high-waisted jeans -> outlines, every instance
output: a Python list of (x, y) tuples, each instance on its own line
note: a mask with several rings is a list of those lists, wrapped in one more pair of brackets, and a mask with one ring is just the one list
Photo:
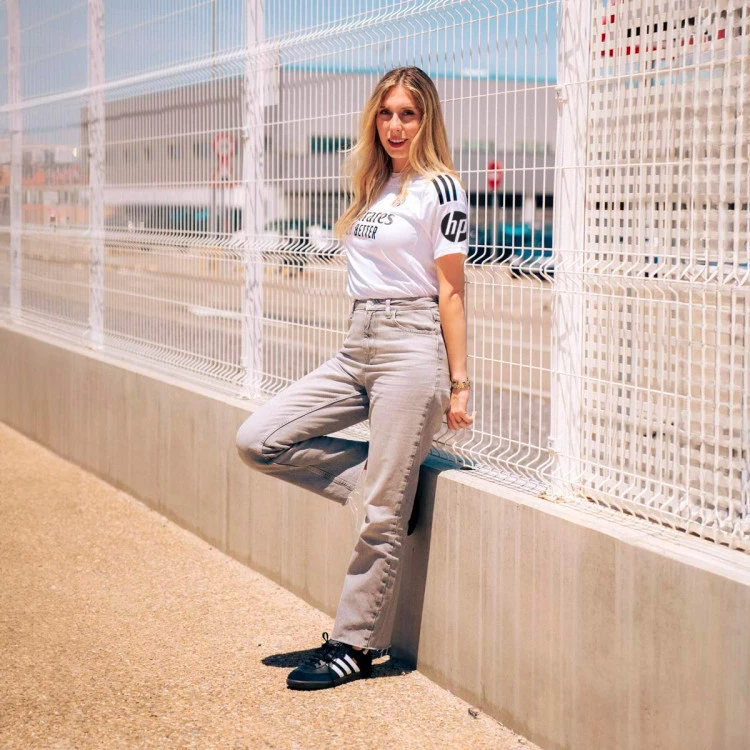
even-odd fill
[[(436, 298), (356, 301), (351, 308), (350, 327), (341, 350), (334, 357), (266, 403), (239, 428), (236, 445), (244, 461), (252, 467), (346, 505), (367, 462), (363, 491), (365, 518), (348, 567), (331, 638), (362, 648), (387, 649), (390, 645), (400, 580), (399, 559), (417, 488), (420, 464), (426, 457), (450, 400), (450, 379)], [(370, 443), (328, 435), (370, 418)]]

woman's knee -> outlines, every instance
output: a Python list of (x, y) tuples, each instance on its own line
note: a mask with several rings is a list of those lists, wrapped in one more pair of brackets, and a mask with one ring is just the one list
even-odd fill
[(264, 441), (256, 422), (251, 415), (240, 427), (236, 436), (236, 444), (238, 452), (243, 461), (253, 468), (260, 469), (264, 467), (268, 464), (268, 460), (264, 453)]

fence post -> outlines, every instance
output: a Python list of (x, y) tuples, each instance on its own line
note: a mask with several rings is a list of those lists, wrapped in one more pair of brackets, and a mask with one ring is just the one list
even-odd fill
[(8, 100), (10, 107), (10, 156), (11, 160), (10, 179), (10, 270), (9, 311), (11, 320), (16, 323), (20, 320), (22, 312), (22, 260), (21, 243), (22, 221), (22, 121), (21, 99), (20, 20), (19, 0), (7, 0), (8, 46)]
[(262, 240), (264, 225), (263, 185), (264, 173), (264, 104), (266, 80), (264, 57), (259, 51), (264, 39), (264, 0), (246, 0), (246, 55), (244, 89), (243, 128), (243, 171), (242, 176), (244, 192), (242, 257), (243, 281), (241, 337), (241, 356), (242, 374), (241, 395), (248, 397), (258, 393), (262, 376), (263, 275)]
[(584, 301), (583, 296), (583, 282), (585, 239), (586, 166), (591, 24), (591, 3), (574, 0), (560, 0), (558, 47), (558, 110), (554, 204), (555, 286), (552, 326), (552, 369), (550, 450), (553, 460), (552, 482), (554, 493), (570, 495), (582, 472), (582, 398)]
[(89, 314), (89, 344), (92, 348), (102, 349), (104, 339), (104, 169), (105, 165), (104, 60), (104, 33), (103, 0), (88, 0), (88, 83), (90, 91), (88, 105), (89, 161), (89, 199), (90, 253), (89, 281), (90, 285)]

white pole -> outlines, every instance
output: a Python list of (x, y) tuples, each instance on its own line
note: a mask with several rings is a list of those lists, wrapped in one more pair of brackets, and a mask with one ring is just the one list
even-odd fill
[(246, 0), (246, 51), (243, 137), (244, 137), (242, 181), (244, 189), (243, 226), (243, 284), (241, 346), (241, 361), (243, 372), (242, 395), (248, 397), (258, 394), (262, 377), (263, 267), (261, 240), (264, 227), (263, 185), (264, 173), (264, 115), (265, 87), (268, 83), (267, 67), (257, 49), (264, 39), (264, 0)]
[(562, 0), (560, 6), (558, 78), (558, 111), (554, 206), (555, 289), (553, 307), (552, 336), (552, 369), (550, 450), (553, 461), (553, 491), (562, 495), (572, 493), (582, 474), (582, 403), (583, 275), (585, 259), (585, 204), (588, 109), (588, 84), (590, 64), (590, 41), (592, 32), (591, 3), (578, 0)]
[(21, 86), (20, 33), (20, 21), (19, 0), (7, 0), (8, 44), (8, 101), (11, 106), (10, 115), (10, 151), (11, 159), (10, 182), (10, 282), (9, 299), (10, 317), (13, 322), (18, 322), (22, 314), (22, 261), (21, 244), (22, 222), (22, 129)]
[(104, 336), (104, 200), (105, 162), (104, 61), (104, 33), (103, 0), (88, 0), (88, 35), (89, 41), (88, 58), (89, 86), (92, 90), (88, 98), (89, 191), (90, 259), (89, 346), (98, 349), (103, 348)]

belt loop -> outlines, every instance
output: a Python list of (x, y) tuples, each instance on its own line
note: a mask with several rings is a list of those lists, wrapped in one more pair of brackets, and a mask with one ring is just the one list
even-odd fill
[(391, 318), (391, 301), (390, 299), (386, 299), (385, 304), (386, 302), (385, 310), (387, 320)]

